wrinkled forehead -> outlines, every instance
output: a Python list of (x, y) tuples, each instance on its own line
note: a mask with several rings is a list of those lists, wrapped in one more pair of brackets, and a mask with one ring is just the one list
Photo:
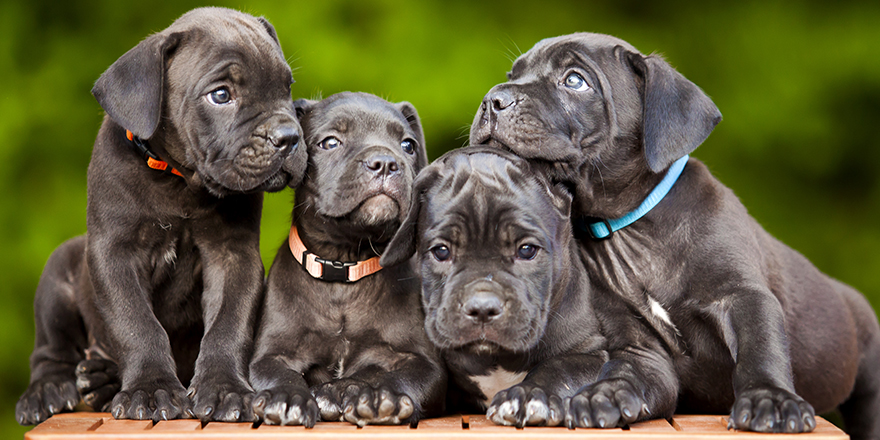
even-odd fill
[(493, 154), (461, 155), (450, 158), (442, 166), (442, 177), (427, 194), (433, 207), (429, 212), (429, 224), (440, 229), (451, 227), (465, 228), (472, 232), (479, 230), (497, 230), (501, 228), (513, 228), (531, 231), (536, 234), (547, 227), (546, 221), (556, 217), (552, 215), (553, 205), (536, 176), (518, 164)]
[(254, 17), (235, 11), (218, 8), (201, 8), (184, 15), (172, 24), (165, 32), (171, 33), (180, 32), (184, 33), (200, 43), (189, 45), (190, 49), (199, 53), (205, 57), (235, 58), (263, 69), (269, 68), (287, 70), (289, 69), (280, 46), (269, 33), (267, 27)]
[(318, 131), (330, 130), (344, 134), (349, 133), (354, 134), (364, 131), (384, 133), (395, 139), (399, 139), (406, 135), (415, 135), (402, 113), (390, 103), (381, 99), (367, 95), (350, 95), (337, 98), (329, 98), (321, 102), (311, 113), (307, 121), (309, 128)]
[(637, 49), (625, 41), (608, 35), (589, 33), (578, 33), (558, 37), (548, 38), (540, 41), (533, 47), (514, 62), (511, 73), (515, 77), (525, 71), (540, 73), (547, 73), (573, 64), (590, 65), (601, 63), (613, 54), (614, 50), (619, 47), (634, 53), (638, 53)]

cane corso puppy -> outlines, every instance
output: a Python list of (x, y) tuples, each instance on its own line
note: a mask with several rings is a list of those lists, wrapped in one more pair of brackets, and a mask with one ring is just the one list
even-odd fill
[(269, 272), (267, 290), (250, 372), (251, 382), (258, 393), (254, 401), (254, 411), (268, 424), (313, 426), (319, 417), (324, 421), (344, 420), (358, 424), (416, 424), (420, 418), (441, 413), (447, 377), (436, 351), (425, 335), (416, 270), (408, 261), (393, 267), (378, 266), (379, 257), (408, 211), (411, 201), (413, 179), (427, 161), (423, 131), (415, 108), (407, 102), (393, 104), (369, 94), (345, 92), (317, 102), (301, 100), (296, 104), (309, 154), (309, 164), (303, 184), (296, 188), (292, 228), (287, 242), (279, 250)]
[[(609, 36), (582, 33), (543, 40), (514, 62), (506, 83), (495, 86), (485, 97), (471, 129), (471, 143), (485, 142), (529, 159), (552, 179), (574, 189), (574, 217), (592, 232), (582, 240), (582, 256), (588, 268), (595, 295), (616, 296), (628, 302), (630, 313), (649, 323), (666, 347), (665, 353), (622, 351), (614, 347), (641, 345), (641, 341), (614, 341), (631, 335), (608, 336), (612, 368), (604, 370), (599, 382), (618, 380), (618, 390), (645, 387), (648, 407), (653, 414), (668, 415), (675, 410), (720, 413), (730, 411), (730, 427), (767, 432), (800, 432), (814, 429), (814, 408), (822, 412), (839, 406), (851, 436), (880, 438), (880, 329), (869, 302), (855, 290), (822, 274), (802, 256), (771, 237), (750, 216), (734, 194), (713, 177), (699, 160), (684, 158), (708, 136), (722, 116), (710, 98), (658, 56), (645, 56), (624, 41)], [(614, 388), (604, 393), (589, 385), (572, 404), (578, 426), (595, 426), (588, 404), (602, 396), (616, 403)], [(681, 383), (663, 383), (672, 371)]]
[[(258, 246), (263, 191), (275, 191), (299, 182), (306, 165), (305, 149), (298, 147), (300, 129), (290, 95), (291, 74), (273, 28), (266, 20), (228, 9), (204, 8), (185, 14), (164, 31), (151, 35), (122, 56), (99, 78), (92, 92), (107, 113), (96, 140), (88, 172), (87, 234), (64, 243), (50, 257), (39, 284), (35, 301), (36, 341), (31, 360), (31, 382), (17, 406), (17, 419), (23, 424), (39, 423), (55, 413), (72, 409), (79, 400), (75, 382), (76, 365), (83, 361), (80, 387), (91, 390), (83, 399), (97, 409), (109, 409), (114, 417), (155, 420), (197, 416), (203, 420), (245, 421), (253, 419), (247, 371), (264, 276)], [(112, 376), (117, 365), (121, 389)]]
[[(594, 382), (607, 358), (599, 323), (594, 314), (584, 266), (580, 260), (570, 221), (571, 197), (562, 186), (554, 186), (542, 175), (533, 173), (528, 162), (508, 152), (486, 147), (473, 147), (448, 153), (427, 167), (417, 178), (415, 189), (416, 198), (402, 226), (381, 258), (382, 265), (392, 265), (417, 255), (422, 279), (422, 301), (426, 316), (425, 327), (432, 342), (440, 348), (450, 373), (450, 407), (459, 402), (461, 411), (487, 410), (488, 417), (496, 423), (511, 425), (560, 425), (565, 419), (564, 401), (585, 384)], [(627, 395), (625, 390), (618, 396), (632, 402), (638, 412), (638, 395)]]

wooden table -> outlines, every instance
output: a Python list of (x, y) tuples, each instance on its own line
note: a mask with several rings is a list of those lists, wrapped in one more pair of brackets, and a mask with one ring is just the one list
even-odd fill
[(518, 430), (512, 427), (499, 426), (487, 420), (484, 415), (456, 416), (422, 420), (415, 429), (404, 426), (367, 426), (360, 429), (349, 423), (319, 423), (312, 429), (289, 426), (284, 427), (263, 425), (256, 428), (250, 423), (209, 423), (204, 426), (197, 420), (181, 420), (165, 421), (154, 424), (150, 421), (116, 420), (107, 413), (78, 412), (56, 415), (25, 434), (25, 440), (93, 439), (97, 440), (120, 439), (190, 439), (194, 440), (225, 439), (229, 440), (298, 438), (311, 439), (476, 439), (570, 439), (574, 438), (593, 439), (716, 439), (723, 436), (726, 440), (762, 438), (776, 440), (849, 439), (845, 433), (827, 421), (817, 417), (817, 427), (813, 432), (804, 434), (764, 434), (727, 430), (727, 416), (681, 415), (669, 420), (654, 420), (632, 425), (627, 429), (583, 429), (569, 430), (565, 428), (529, 427)]

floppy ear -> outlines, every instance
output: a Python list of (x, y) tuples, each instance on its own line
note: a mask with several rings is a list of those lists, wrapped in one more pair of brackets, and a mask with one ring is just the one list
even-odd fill
[(418, 223), (425, 194), (430, 188), (434, 186), (441, 176), (438, 166), (429, 166), (421, 171), (414, 182), (413, 197), (408, 213), (383, 253), (380, 259), (380, 266), (385, 267), (395, 266), (409, 259), (416, 252), (418, 240), (416, 236), (418, 232)]
[(646, 57), (640, 54), (631, 54), (630, 61), (633, 67), (644, 79), (643, 116), (643, 146), (648, 165), (653, 172), (658, 173), (666, 169), (672, 162), (693, 151), (707, 138), (714, 128), (721, 120), (721, 113), (709, 97), (695, 84), (676, 71), (659, 56), (653, 55)]
[(394, 105), (405, 117), (410, 127), (416, 135), (416, 140), (418, 144), (417, 155), (417, 171), (420, 170), (428, 164), (428, 160), (427, 155), (423, 130), (418, 114), (414, 106), (411, 103), (403, 101)]
[(163, 101), (165, 64), (168, 57), (180, 43), (183, 33), (160, 33), (149, 36), (119, 58), (100, 76), (92, 90), (93, 95), (105, 111), (113, 120), (138, 137), (148, 139), (152, 136), (159, 124)]
[(566, 187), (561, 183), (554, 184), (547, 184), (545, 187), (549, 193), (554, 206), (561, 217), (567, 219), (571, 217), (571, 209), (573, 197)]
[(263, 17), (257, 17), (258, 21), (264, 26), (266, 30), (269, 35), (278, 45), (280, 48), (280, 42), (278, 38), (277, 33), (274, 27), (268, 20)]
[(295, 111), (296, 116), (299, 121), (302, 122), (304, 116), (309, 113), (315, 104), (320, 101), (301, 98), (296, 100), (295, 100), (293, 104)]

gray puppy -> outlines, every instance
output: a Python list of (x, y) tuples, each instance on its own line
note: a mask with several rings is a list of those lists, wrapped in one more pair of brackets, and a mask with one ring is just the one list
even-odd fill
[[(451, 377), (450, 408), (462, 411), (487, 410), (488, 418), (501, 425), (559, 425), (566, 419), (564, 400), (572, 396), (580, 386), (594, 381), (607, 358), (598, 320), (594, 314), (586, 271), (578, 256), (578, 245), (573, 236), (570, 220), (571, 197), (563, 187), (554, 186), (542, 175), (534, 173), (526, 161), (510, 153), (486, 147), (473, 147), (447, 153), (421, 172), (414, 187), (418, 197), (403, 224), (381, 258), (383, 266), (406, 261), (416, 253), (422, 277), (422, 301), (426, 312), (425, 327), (432, 342), (441, 349)], [(638, 396), (621, 396), (636, 401)]]
[[(471, 129), (471, 143), (485, 142), (528, 158), (553, 180), (567, 184), (574, 190), (574, 216), (595, 236), (582, 239), (582, 256), (590, 272), (594, 295), (627, 303), (622, 318), (639, 317), (607, 334), (611, 361), (596, 384), (585, 387), (571, 403), (577, 426), (596, 426), (594, 401), (605, 398), (621, 408), (620, 424), (649, 415), (622, 412), (624, 406), (615, 397), (618, 391), (643, 389), (647, 406), (654, 415), (669, 416), (673, 411), (730, 412), (731, 428), (769, 432), (800, 432), (814, 429), (814, 408), (824, 412), (839, 407), (853, 438), (880, 438), (880, 328), (869, 303), (858, 292), (822, 274), (802, 256), (771, 237), (750, 216), (734, 194), (713, 177), (702, 163), (685, 157), (707, 137), (722, 117), (712, 100), (658, 56), (645, 56), (622, 40), (599, 34), (574, 34), (541, 41), (515, 61), (505, 83), (497, 85), (485, 97)], [(659, 337), (664, 349), (632, 351), (623, 347), (651, 347)], [(664, 197), (647, 197), (655, 189), (669, 191)]]
[(297, 188), (290, 238), (279, 250), (269, 272), (266, 296), (251, 368), (251, 383), (258, 392), (253, 408), (266, 423), (313, 426), (319, 415), (325, 422), (342, 419), (357, 424), (416, 424), (421, 417), (437, 415), (442, 411), (446, 377), (438, 355), (425, 334), (419, 301), (417, 273), (409, 262), (391, 267), (378, 266), (379, 257), (410, 208), (413, 178), (427, 162), (423, 131), (415, 108), (407, 102), (393, 104), (369, 94), (345, 92), (317, 102), (301, 100), (296, 103), (309, 153), (309, 166), (303, 184)]
[[(299, 183), (306, 164), (305, 149), (297, 148), (300, 130), (290, 95), (291, 74), (272, 26), (266, 20), (228, 9), (202, 8), (183, 15), (168, 28), (150, 36), (119, 58), (98, 80), (92, 92), (107, 113), (95, 143), (88, 173), (87, 234), (62, 244), (49, 259), (38, 286), (35, 301), (36, 341), (31, 360), (31, 382), (15, 409), (20, 424), (36, 424), (55, 413), (72, 409), (79, 400), (76, 384), (85, 392), (84, 401), (97, 409), (110, 410), (114, 417), (155, 420), (197, 416), (203, 420), (252, 421), (247, 368), (264, 274), (259, 252), (259, 230), (263, 193)], [(77, 363), (81, 376), (75, 384)]]

